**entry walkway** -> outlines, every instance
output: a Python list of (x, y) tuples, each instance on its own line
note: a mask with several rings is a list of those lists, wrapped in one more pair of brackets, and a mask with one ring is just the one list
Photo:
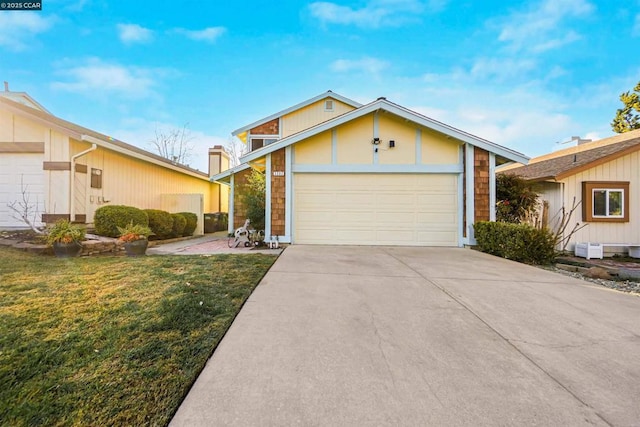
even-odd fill
[(217, 233), (191, 239), (171, 243), (161, 244), (151, 247), (147, 250), (147, 254), (156, 255), (186, 255), (209, 254), (251, 254), (260, 253), (276, 255), (280, 254), (281, 249), (276, 250), (270, 249), (258, 249), (250, 247), (239, 246), (238, 248), (229, 248), (228, 243), (228, 238), (226, 233)]
[(171, 426), (254, 426), (305, 425), (336, 426), (387, 425), (420, 426), (543, 425), (556, 426), (595, 425), (637, 425), (640, 420), (640, 362), (640, 297), (598, 287), (572, 278), (465, 249), (432, 248), (329, 247), (291, 246), (285, 250), (248, 300), (173, 419)]

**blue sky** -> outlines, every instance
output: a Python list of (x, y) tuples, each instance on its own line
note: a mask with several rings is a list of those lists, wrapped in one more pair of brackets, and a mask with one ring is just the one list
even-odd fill
[(552, 150), (572, 136), (599, 138), (611, 135), (610, 122), (620, 104), (618, 96), (640, 81), (640, 1), (579, 0), (491, 1), (403, 0), (239, 2), (153, 1), (110, 2), (95, 0), (43, 0), (42, 12), (0, 12), (0, 80), (9, 81), (11, 90), (26, 91), (55, 115), (147, 149), (156, 128), (176, 128), (188, 123), (196, 147), (189, 164), (206, 171), (206, 147), (229, 141), (230, 131), (330, 89), (365, 104), (379, 96), (532, 157)]

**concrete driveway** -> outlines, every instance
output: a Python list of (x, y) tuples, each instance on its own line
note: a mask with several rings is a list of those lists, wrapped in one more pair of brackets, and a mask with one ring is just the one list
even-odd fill
[(393, 425), (475, 426), (480, 425), (535, 425), (554, 426), (587, 425), (640, 426), (640, 297), (609, 290), (585, 282), (466, 249), (291, 246), (285, 250), (247, 302), (172, 421), (171, 426), (317, 425), (330, 426)]

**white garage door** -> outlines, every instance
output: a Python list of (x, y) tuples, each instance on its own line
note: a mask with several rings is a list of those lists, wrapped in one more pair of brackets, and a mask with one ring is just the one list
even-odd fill
[(7, 204), (17, 201), (23, 202), (22, 187), (29, 196), (29, 204), (38, 206), (37, 220), (40, 221), (44, 205), (44, 187), (43, 160), (43, 154), (28, 154), (0, 153), (0, 229), (6, 228), (27, 227), (24, 223), (18, 220), (14, 219)]
[(458, 193), (457, 176), (453, 174), (328, 174), (298, 173), (294, 176), (294, 243), (305, 244), (399, 245), (420, 246), (458, 246)]

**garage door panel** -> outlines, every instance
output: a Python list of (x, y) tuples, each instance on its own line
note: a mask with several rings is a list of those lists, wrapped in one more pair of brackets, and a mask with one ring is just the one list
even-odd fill
[(446, 225), (457, 226), (458, 220), (457, 216), (449, 212), (445, 212), (441, 213), (437, 212), (420, 212), (416, 214), (416, 222), (419, 224), (431, 224)]
[(309, 174), (298, 173), (294, 175), (294, 243), (310, 244), (417, 245), (458, 246), (458, 188), (456, 175), (414, 174)]

